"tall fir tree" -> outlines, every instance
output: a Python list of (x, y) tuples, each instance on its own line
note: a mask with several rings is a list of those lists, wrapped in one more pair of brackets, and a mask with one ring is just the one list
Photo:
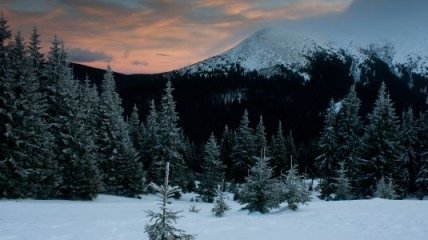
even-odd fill
[(131, 138), (133, 144), (138, 153), (139, 158), (138, 156), (140, 162), (143, 162), (143, 133), (144, 126), (142, 122), (140, 122), (139, 115), (138, 111), (139, 111), (136, 105), (134, 105), (132, 111), (132, 112), (128, 119), (129, 134)]
[(217, 143), (216, 139), (212, 133), (209, 138), (205, 146), (204, 151), (204, 161), (202, 165), (202, 176), (200, 180), (200, 183), (198, 187), (198, 191), (203, 201), (208, 202), (212, 202), (216, 196), (216, 191), (224, 176), (222, 163), (220, 159), (220, 149)]
[(344, 162), (345, 166), (348, 176), (352, 179), (356, 178), (357, 173), (354, 170), (361, 155), (361, 151), (362, 147), (361, 139), (363, 134), (363, 124), (360, 118), (359, 113), (361, 102), (357, 95), (357, 93), (355, 89), (355, 85), (352, 85), (348, 93), (345, 98), (341, 102), (341, 106), (337, 114), (337, 141), (336, 143), (338, 147), (337, 152), (337, 158)]
[(421, 113), (419, 117), (417, 122), (418, 136), (418, 143), (416, 148), (417, 158), (418, 165), (416, 171), (417, 172), (416, 179), (416, 192), (419, 199), (423, 199), (424, 196), (428, 194), (428, 112), (424, 112), (426, 113)]
[(254, 144), (253, 129), (249, 125), (250, 123), (247, 110), (245, 110), (240, 122), (240, 125), (236, 132), (232, 149), (231, 157), (234, 165), (233, 171), (233, 175), (236, 181), (240, 183), (244, 181), (246, 176), (248, 176), (249, 172), (254, 163), (254, 157), (255, 153)]
[(36, 27), (33, 27), (29, 44), (28, 48), (29, 56), (29, 64), (36, 79), (40, 82), (40, 80), (43, 76), (45, 60), (44, 61), (44, 56), (41, 52), (41, 46), (40, 36)]
[(104, 77), (101, 88), (99, 114), (99, 128), (97, 145), (99, 146), (99, 165), (101, 172), (103, 187), (104, 192), (112, 194), (128, 196), (132, 197), (142, 192), (143, 184), (143, 176), (142, 165), (138, 160), (138, 154), (134, 147), (128, 132), (128, 127), (122, 116), (123, 110), (120, 97), (116, 91), (115, 83), (113, 73), (109, 66)]
[(416, 184), (417, 170), (419, 163), (417, 155), (418, 135), (418, 127), (411, 107), (407, 110), (402, 113), (402, 118), (401, 125), (399, 131), (399, 138), (401, 147), (400, 152), (400, 156), (402, 164), (404, 165), (402, 175), (403, 173), (403, 178), (400, 179), (403, 181), (395, 183), (399, 186), (400, 191), (397, 192), (402, 195), (406, 193), (415, 193), (416, 189)]
[(403, 165), (400, 159), (400, 145), (398, 137), (399, 129), (398, 121), (392, 101), (386, 90), (386, 86), (383, 82), (379, 90), (377, 101), (376, 99), (373, 110), (368, 116), (369, 123), (365, 130), (363, 159), (359, 160), (358, 169), (359, 179), (356, 179), (357, 183), (357, 192), (361, 197), (372, 196), (375, 190), (377, 182), (383, 177), (392, 176), (392, 181), (397, 182), (402, 182), (402, 175)]
[(226, 179), (231, 180), (233, 179), (232, 173), (233, 163), (231, 157), (233, 144), (234, 142), (234, 135), (233, 131), (230, 131), (228, 125), (226, 125), (223, 131), (220, 146), (221, 144), (220, 153), (220, 157), (222, 162), (225, 167), (225, 175)]
[[(24, 197), (45, 198), (55, 196), (56, 173), (57, 169), (50, 153), (51, 149), (51, 136), (47, 130), (48, 126), (43, 119), (45, 111), (45, 107), (42, 95), (38, 91), (38, 83), (33, 73), (28, 65), (28, 56), (27, 51), (24, 45), (24, 41), (18, 32), (8, 49), (5, 60), (6, 61), (5, 70), (1, 85), (5, 87), (2, 92), (1, 101), (5, 107), (1, 112), (6, 114), (5, 118), (2, 117), (2, 126), (6, 129), (1, 141), (0, 146), (2, 154), (0, 161), (0, 185), (3, 190), (0, 195), (4, 197)], [(9, 120), (4, 123), (3, 120)]]
[(267, 143), (265, 127), (263, 121), (263, 116), (260, 116), (259, 121), (255, 130), (254, 135), (254, 146), (257, 151), (268, 148), (267, 147)]
[(275, 177), (279, 177), (289, 169), (289, 156), (287, 156), (287, 146), (285, 136), (284, 138), (282, 123), (283, 122), (279, 121), (277, 131), (275, 135), (272, 138), (270, 145), (270, 154), (272, 155), (272, 159), (271, 164), (274, 170), (274, 175)]
[(339, 160), (337, 154), (337, 150), (339, 146), (337, 142), (337, 111), (335, 102), (332, 99), (331, 101), (325, 115), (324, 124), (323, 130), (322, 130), (318, 146), (320, 154), (316, 159), (318, 168), (320, 172), (321, 176), (320, 189), (320, 198), (328, 200), (331, 198), (331, 194), (335, 192), (335, 175), (338, 168)]
[[(157, 137), (153, 159), (151, 166), (156, 177), (161, 176), (162, 171), (165, 167), (165, 162), (170, 162), (171, 166), (171, 184), (178, 186), (182, 189), (186, 188), (187, 181), (186, 166), (182, 153), (185, 147), (181, 129), (178, 125), (179, 116), (175, 109), (176, 104), (172, 94), (173, 90), (171, 82), (168, 80), (161, 101), (160, 109), (158, 117), (158, 122)], [(155, 183), (159, 183), (160, 179), (158, 178), (154, 178)]]
[(158, 163), (154, 160), (156, 153), (156, 146), (158, 145), (159, 137), (159, 125), (158, 120), (159, 118), (154, 99), (150, 101), (150, 111), (148, 115), (146, 121), (146, 126), (143, 138), (143, 146), (144, 152), (143, 154), (144, 162), (148, 171), (147, 172), (147, 182), (158, 182), (161, 177), (158, 174), (156, 163)]

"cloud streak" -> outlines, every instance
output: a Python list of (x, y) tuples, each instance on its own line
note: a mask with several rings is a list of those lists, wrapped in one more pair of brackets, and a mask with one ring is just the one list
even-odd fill
[[(141, 57), (145, 59), (150, 59), (150, 65), (145, 65), (144, 72), (161, 72), (176, 69), (199, 61), (228, 49), (258, 29), (277, 21), (288, 20), (296, 20), (344, 10), (353, 0), (237, 0), (233, 1), (223, 0), (124, 0), (120, 1), (108, 0), (78, 0), (70, 1), (66, 0), (46, 1), (4, 0), (0, 5), (13, 28), (28, 34), (33, 25), (37, 25), (45, 43), (44, 49), (48, 49), (50, 41), (55, 33), (63, 39), (67, 47), (75, 51), (76, 59), (96, 67), (105, 67), (107, 59), (111, 60), (110, 64), (117, 71), (131, 73), (141, 71), (141, 64), (128, 64), (140, 61)], [(88, 53), (87, 59), (82, 58), (84, 52)]]

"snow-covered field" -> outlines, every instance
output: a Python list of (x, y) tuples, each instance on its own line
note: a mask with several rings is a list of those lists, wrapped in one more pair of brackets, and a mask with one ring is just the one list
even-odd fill
[[(242, 206), (230, 200), (227, 201), (232, 208), (223, 218), (216, 218), (211, 213), (212, 204), (190, 201), (192, 195), (187, 194), (170, 206), (175, 210), (182, 210), (183, 218), (179, 219), (177, 227), (185, 230), (189, 233), (197, 235), (197, 239), (210, 239), (214, 240), (241, 239), (251, 240), (270, 239), (291, 239), (295, 240), (304, 239), (355, 240), (359, 239), (394, 240), (428, 240), (428, 201), (408, 200), (396, 201), (379, 199), (351, 201), (325, 202), (315, 199), (295, 212), (283, 208), (265, 215), (253, 214), (240, 210)], [(144, 226), (149, 221), (145, 211), (151, 209), (157, 211), (157, 197), (153, 195), (145, 196), (140, 200), (101, 195), (93, 202), (74, 201), (0, 200), (0, 240), (7, 240), (115, 240), (134, 240), (149, 239), (144, 231)], [(193, 205), (202, 210), (198, 213), (192, 213), (188, 210)]]

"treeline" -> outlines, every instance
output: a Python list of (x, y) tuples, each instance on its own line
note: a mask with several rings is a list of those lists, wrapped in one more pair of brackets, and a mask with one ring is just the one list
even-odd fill
[[(133, 197), (150, 190), (148, 183), (162, 184), (165, 165), (170, 162), (169, 184), (180, 187), (182, 192), (196, 191), (202, 200), (212, 202), (218, 194), (218, 186), (224, 180), (231, 182), (229, 190), (235, 191), (238, 201), (249, 204), (247, 209), (265, 212), (284, 201), (288, 201), (291, 208), (297, 203), (308, 201), (302, 183), (291, 185), (287, 181), (294, 183), (301, 181), (295, 163), (304, 163), (312, 151), (316, 152), (316, 171), (307, 174), (320, 178), (321, 199), (350, 199), (371, 197), (388, 188), (393, 195), (401, 198), (409, 194), (425, 195), (428, 187), (428, 114), (420, 113), (416, 119), (411, 109), (404, 112), (400, 123), (385, 85), (381, 87), (372, 112), (368, 116), (366, 125), (360, 115), (360, 101), (353, 86), (345, 99), (336, 103), (332, 102), (325, 115), (324, 127), (315, 150), (303, 145), (297, 151), (292, 131), (284, 132), (282, 122), (278, 121), (275, 133), (269, 138), (261, 115), (255, 128), (251, 128), (248, 112), (244, 111), (239, 126), (232, 130), (226, 125), (221, 136), (211, 135), (203, 146), (198, 146), (185, 136), (176, 108), (172, 85), (169, 80), (159, 101), (152, 100), (145, 120), (140, 120), (140, 111), (135, 105), (130, 116), (125, 116), (112, 71), (109, 67), (99, 87), (91, 83), (90, 78), (83, 81), (76, 80), (67, 62), (63, 43), (55, 37), (46, 56), (40, 52), (39, 36), (35, 27), (29, 41), (25, 42), (19, 32), (13, 37), (6, 20), (2, 15), (0, 24), (0, 198), (35, 198), (92, 199), (99, 193), (103, 193)], [(271, 201), (268, 193), (277, 190), (282, 197), (274, 194), (275, 202)], [(259, 202), (251, 205), (252, 200)]]
[(361, 103), (353, 85), (345, 98), (336, 103), (332, 100), (325, 114), (324, 126), (318, 143), (319, 155), (316, 162), (321, 180), (320, 184), (321, 198), (326, 199), (354, 199), (371, 197), (375, 196), (382, 197), (382, 193), (390, 198), (402, 198), (412, 194), (422, 198), (428, 191), (428, 113), (418, 113), (419, 117), (415, 116), (411, 107), (402, 113), (400, 122), (385, 84), (382, 84), (379, 90), (377, 99), (374, 103), (372, 111), (367, 116), (367, 124), (364, 124), (359, 112)]

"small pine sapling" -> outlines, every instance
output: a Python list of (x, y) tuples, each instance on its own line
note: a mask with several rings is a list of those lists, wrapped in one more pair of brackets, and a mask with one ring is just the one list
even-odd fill
[(286, 200), (288, 204), (288, 208), (289, 208), (294, 211), (298, 209), (298, 204), (304, 204), (309, 201), (310, 201), (310, 197), (308, 189), (305, 183), (297, 173), (297, 170), (295, 166), (291, 163), (291, 167), (283, 183), (284, 185), (284, 190), (285, 200)]
[(196, 238), (193, 235), (187, 234), (182, 230), (175, 228), (173, 225), (177, 220), (181, 216), (178, 216), (179, 211), (174, 211), (166, 206), (171, 202), (169, 200), (173, 197), (175, 192), (178, 191), (178, 187), (172, 187), (168, 185), (169, 167), (169, 162), (166, 163), (164, 186), (159, 186), (154, 183), (152, 187), (157, 191), (160, 198), (160, 212), (156, 213), (152, 211), (148, 211), (148, 215), (152, 224), (147, 224), (145, 227), (145, 232), (147, 232), (150, 240), (191, 240)]
[(217, 190), (217, 198), (215, 202), (214, 208), (212, 209), (212, 213), (217, 217), (223, 217), (225, 212), (225, 211), (230, 210), (230, 208), (228, 204), (224, 202), (223, 187), (223, 182), (220, 187)]
[(347, 176), (347, 169), (346, 171), (344, 162), (340, 162), (340, 168), (337, 172), (338, 177), (337, 177), (336, 181), (337, 181), (335, 188), (336, 188), (335, 193), (335, 200), (347, 200), (352, 199), (352, 195), (350, 193), (350, 187), (349, 180)]
[(376, 192), (374, 193), (375, 197), (387, 199), (391, 199), (392, 200), (397, 198), (397, 196), (395, 190), (395, 186), (391, 178), (388, 182), (388, 183), (385, 182), (385, 178), (383, 176), (379, 181), (376, 186)]

